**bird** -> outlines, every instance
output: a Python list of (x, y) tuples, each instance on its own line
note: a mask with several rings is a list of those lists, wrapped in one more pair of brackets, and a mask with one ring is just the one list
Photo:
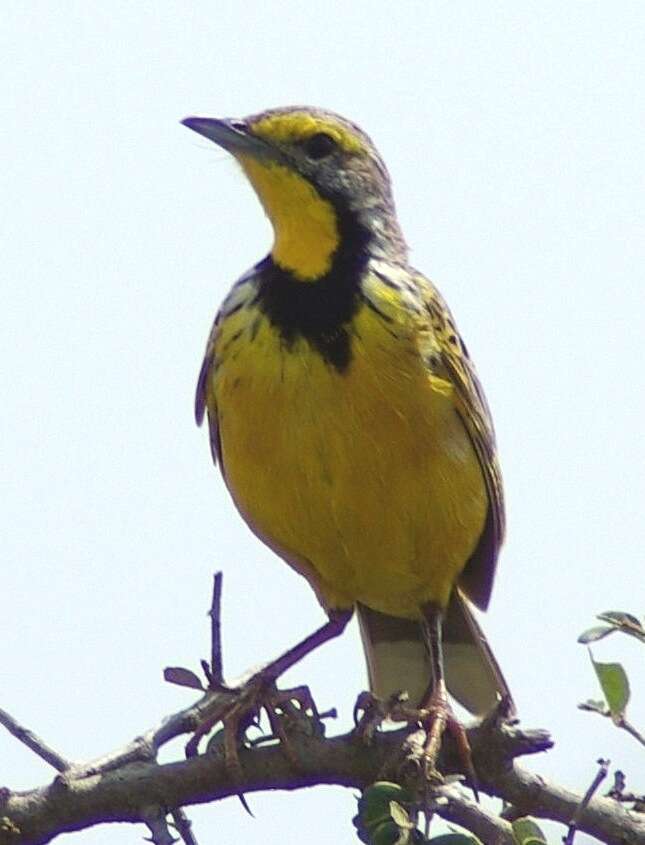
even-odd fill
[(273, 678), (321, 644), (341, 634), (354, 613), (358, 614), (372, 697), (377, 701), (406, 700), (427, 718), (429, 767), (434, 768), (444, 729), (466, 736), (453, 712), (448, 692), (472, 714), (483, 716), (503, 698), (512, 701), (508, 685), (471, 607), (487, 609), (505, 528), (503, 486), (491, 414), (468, 349), (438, 288), (409, 264), (408, 251), (396, 213), (388, 171), (372, 140), (360, 127), (330, 110), (298, 106), (275, 108), (240, 119), (191, 116), (181, 122), (232, 155), (253, 188), (274, 230), (271, 251), (234, 284), (217, 315), (207, 343), (196, 392), (195, 412), (198, 425), (207, 416), (212, 456), (239, 512), (254, 533), (309, 583), (327, 615), (327, 622), (273, 663)]

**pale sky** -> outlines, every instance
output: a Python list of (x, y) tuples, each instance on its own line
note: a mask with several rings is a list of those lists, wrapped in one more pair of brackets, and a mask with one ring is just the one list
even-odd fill
[[(270, 247), (270, 229), (251, 190), (228, 156), (178, 124), (186, 114), (243, 115), (273, 106), (302, 103), (332, 108), (366, 128), (387, 161), (414, 265), (434, 279), (448, 300), (480, 372), (496, 423), (507, 493), (509, 533), (485, 626), (516, 696), (524, 725), (551, 729), (558, 746), (529, 765), (583, 792), (603, 755), (627, 773), (629, 786), (642, 790), (642, 747), (598, 717), (576, 711), (577, 702), (599, 694), (586, 653), (575, 639), (605, 609), (643, 613), (644, 481), (642, 342), (644, 242), (645, 5), (639, 2), (546, 2), (258, 3), (52, 3), (4, 2), (0, 38), (3, 113), (0, 224), (3, 233), (0, 356), (3, 569), (0, 704), (68, 757), (85, 759), (112, 749), (193, 700), (193, 693), (162, 682), (164, 665), (197, 666), (208, 653), (208, 609), (212, 571), (224, 569), (224, 648), (230, 676), (276, 655), (324, 621), (308, 585), (261, 545), (237, 515), (210, 459), (206, 435), (191, 418), (194, 386), (212, 316), (232, 282)], [(189, 810), (200, 842), (294, 842), (353, 842), (354, 794), (336, 787), (250, 796), (255, 821), (233, 800)], [(348, 728), (354, 699), (367, 682), (355, 625), (296, 668), (284, 680), (309, 683), (321, 708), (339, 707), (338, 731)], [(0, 729), (0, 784), (22, 789), (45, 783), (53, 772)], [(597, 646), (598, 658), (622, 660), (632, 672), (632, 721), (645, 728), (645, 684), (642, 647), (615, 636)], [(117, 845), (139, 841), (146, 829), (112, 825), (61, 838), (77, 845)]]

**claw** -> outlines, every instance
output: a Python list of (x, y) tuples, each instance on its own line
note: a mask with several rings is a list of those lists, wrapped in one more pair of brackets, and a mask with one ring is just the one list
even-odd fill
[(403, 692), (397, 692), (385, 700), (380, 699), (370, 692), (364, 691), (358, 697), (353, 709), (354, 729), (353, 733), (356, 738), (368, 744), (378, 729), (384, 721), (389, 720), (394, 722), (403, 721), (409, 722), (414, 720), (416, 712), (411, 710), (407, 705), (408, 695)]
[(354, 726), (353, 734), (357, 739), (365, 744), (369, 745), (377, 731), (390, 714), (389, 702), (379, 699), (370, 692), (363, 692), (358, 697), (353, 710)]

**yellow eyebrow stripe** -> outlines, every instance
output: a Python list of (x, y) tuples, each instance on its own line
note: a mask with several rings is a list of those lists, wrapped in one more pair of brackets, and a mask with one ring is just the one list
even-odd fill
[(360, 137), (341, 124), (327, 117), (321, 117), (305, 112), (292, 112), (288, 114), (279, 114), (269, 115), (252, 124), (249, 128), (251, 133), (267, 141), (281, 143), (298, 140), (304, 140), (318, 133), (324, 133), (329, 135), (333, 138), (340, 148), (349, 153), (360, 153), (366, 151), (366, 146)]

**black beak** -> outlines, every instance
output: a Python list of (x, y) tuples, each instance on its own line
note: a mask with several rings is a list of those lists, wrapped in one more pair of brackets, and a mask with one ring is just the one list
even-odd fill
[(259, 157), (272, 156), (272, 148), (263, 140), (249, 133), (248, 128), (244, 121), (231, 119), (220, 119), (196, 116), (191, 116), (180, 121), (183, 125), (212, 141), (233, 155), (244, 154)]

